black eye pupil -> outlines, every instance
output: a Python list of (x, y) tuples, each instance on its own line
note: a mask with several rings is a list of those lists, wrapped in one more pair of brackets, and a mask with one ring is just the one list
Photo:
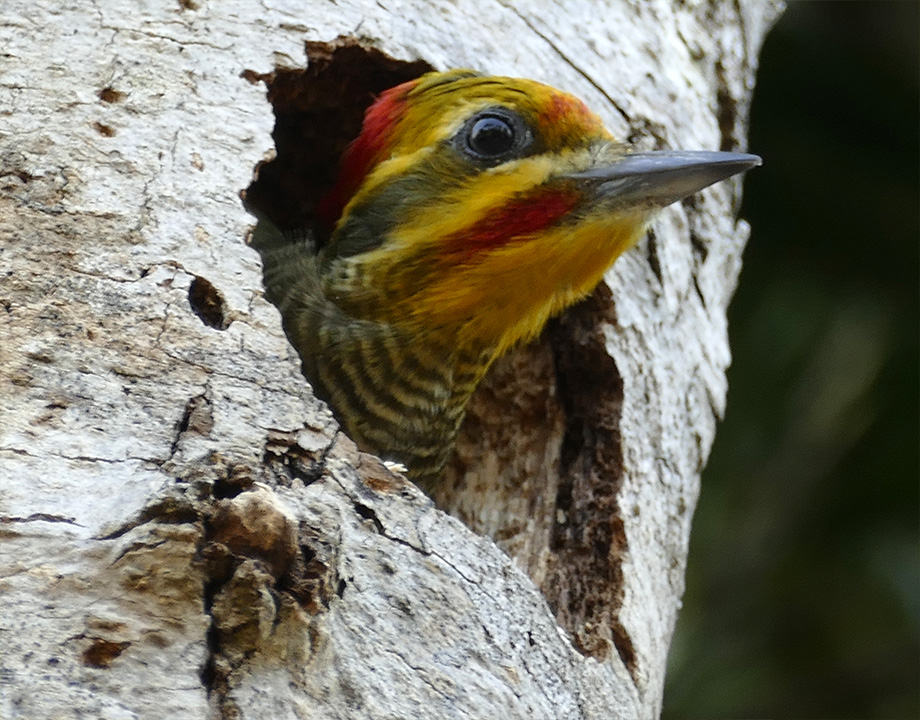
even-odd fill
[(515, 141), (515, 132), (510, 122), (503, 118), (491, 116), (486, 116), (475, 121), (470, 129), (468, 143), (471, 150), (482, 157), (494, 157), (502, 155), (513, 148)]

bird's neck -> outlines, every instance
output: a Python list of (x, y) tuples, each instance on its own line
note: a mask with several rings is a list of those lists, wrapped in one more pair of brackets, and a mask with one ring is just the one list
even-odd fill
[(332, 322), (320, 317), (316, 335), (322, 347), (304, 359), (304, 365), (320, 396), (330, 403), (351, 437), (365, 450), (405, 465), (412, 479), (423, 484), (437, 480), (451, 455), (468, 400), (496, 355), (494, 349), (459, 345), (452, 333), (431, 331), (422, 334), (393, 324), (349, 318), (336, 313)]

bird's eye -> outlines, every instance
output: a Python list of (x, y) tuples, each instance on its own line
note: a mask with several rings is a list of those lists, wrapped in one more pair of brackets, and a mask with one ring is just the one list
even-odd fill
[(531, 154), (539, 147), (538, 138), (522, 116), (510, 108), (499, 106), (493, 106), (481, 110), (468, 119), (450, 141), (453, 147), (474, 161), (475, 166), (482, 168), (493, 167), (515, 158), (521, 158)]
[(516, 139), (516, 134), (514, 126), (508, 119), (495, 115), (484, 115), (475, 120), (469, 128), (467, 139), (467, 146), (472, 153), (484, 159), (496, 159), (502, 157), (515, 147)]

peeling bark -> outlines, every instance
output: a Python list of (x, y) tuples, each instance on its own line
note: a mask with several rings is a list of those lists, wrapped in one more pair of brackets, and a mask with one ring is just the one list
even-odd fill
[[(700, 477), (725, 400), (728, 353), (725, 311), (737, 279), (747, 227), (735, 220), (741, 181), (720, 184), (662, 214), (649, 237), (619, 261), (593, 298), (556, 321), (540, 341), (501, 360), (477, 394), (449, 478), (435, 496), (439, 506), (350, 442), (302, 378), (275, 311), (262, 297), (258, 257), (244, 242), (251, 220), (238, 200), (256, 168), (306, 165), (309, 171), (284, 191), (292, 224), (303, 218), (297, 199), (318, 192), (370, 95), (398, 74), (463, 66), (542, 80), (584, 97), (617, 135), (646, 147), (742, 148), (758, 49), (779, 8), (769, 3), (444, 2), (340, 0), (336, 3), (236, 0), (145, 5), (6, 1), (0, 25), (0, 264), (0, 589), (3, 605), (0, 712), (3, 718), (348, 718), (649, 718), (659, 714), (666, 656), (681, 596), (688, 535)], [(355, 84), (304, 96), (305, 61), (339, 36), (352, 39)], [(301, 138), (283, 145), (282, 110), (317, 111), (323, 100), (338, 120), (300, 119)], [(333, 129), (340, 135), (322, 159), (296, 152)]]

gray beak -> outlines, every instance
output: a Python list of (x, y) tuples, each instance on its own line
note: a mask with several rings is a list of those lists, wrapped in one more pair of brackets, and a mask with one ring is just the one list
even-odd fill
[(652, 151), (627, 154), (614, 163), (571, 174), (566, 176), (592, 187), (597, 194), (618, 205), (662, 207), (682, 199), (715, 183), (760, 165), (762, 161), (760, 157), (751, 154), (708, 151)]

